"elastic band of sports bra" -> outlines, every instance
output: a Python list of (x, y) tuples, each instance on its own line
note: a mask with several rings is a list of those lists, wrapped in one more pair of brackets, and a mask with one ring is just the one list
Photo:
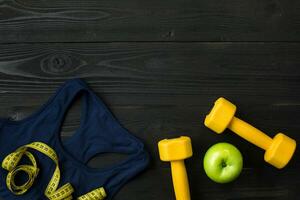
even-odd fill
[[(58, 157), (55, 151), (50, 147), (46, 144), (41, 142), (34, 142), (20, 147), (15, 151), (10, 154), (2, 161), (2, 167), (9, 172), (6, 178), (6, 184), (8, 188), (13, 194), (17, 195), (21, 195), (25, 193), (30, 189), (38, 175), (40, 169), (37, 167), (37, 163), (32, 153), (26, 149), (30, 148), (34, 149), (42, 153), (50, 158), (57, 165), (51, 179), (44, 193), (46, 197), (50, 200), (73, 200), (72, 194), (74, 191), (74, 189), (70, 183), (67, 183), (59, 188), (58, 187), (60, 181), (61, 175), (59, 167)], [(103, 186), (88, 193), (77, 198), (77, 200), (103, 200), (107, 196)], [(17, 173), (24, 171), (28, 176), (28, 180), (24, 184), (20, 186), (16, 185), (15, 181), (15, 177)], [(31, 161), (32, 165), (18, 165), (20, 161), (24, 155)]]

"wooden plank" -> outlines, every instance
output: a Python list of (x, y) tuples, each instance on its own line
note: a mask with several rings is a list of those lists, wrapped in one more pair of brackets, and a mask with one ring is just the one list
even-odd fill
[[(226, 96), (238, 105), (238, 115), (265, 131), (271, 136), (281, 131), (299, 141), (300, 95), (299, 91), (300, 87), (300, 44), (296, 43), (103, 43), (74, 43), (70, 44), (14, 44), (0, 45), (0, 115), (18, 120), (28, 116), (44, 103), (61, 83), (68, 78), (83, 77), (91, 87), (106, 103), (124, 127), (143, 140), (153, 159), (149, 169), (125, 186), (114, 199), (174, 199), (171, 182), (169, 165), (159, 160), (156, 144), (160, 139), (186, 134), (193, 138), (194, 156), (185, 163), (189, 172), (193, 199), (297, 199), (298, 195), (300, 157), (298, 148), (294, 158), (287, 168), (279, 171), (263, 162), (263, 152), (228, 131), (221, 135), (216, 135), (203, 126), (203, 120), (214, 100), (220, 96)], [(227, 185), (214, 184), (205, 175), (202, 166), (203, 155), (209, 146), (220, 141), (230, 142), (240, 149), (245, 159), (245, 164), (243, 172), (237, 181)], [(79, 101), (68, 116), (62, 131), (62, 138), (67, 140), (79, 124)], [(122, 157), (99, 157), (90, 162), (91, 167), (97, 167), (114, 162)]]
[(299, 41), (300, 36), (300, 2), (296, 0), (246, 0), (242, 1), (238, 0), (227, 1), (221, 0), (191, 0), (185, 1), (163, 0), (154, 0), (150, 2), (143, 2), (136, 0), (110, 1), (89, 0), (85, 1), (75, 0), (65, 0), (39, 1), (30, 0), (26, 1), (0, 1), (0, 43), (35, 42), (78, 42), (123, 41)]
[[(183, 102), (188, 105), (198, 104), (204, 96), (210, 96), (211, 101), (221, 95), (232, 97), (237, 96), (249, 102), (254, 102), (277, 105), (298, 104), (299, 90), (299, 70), (300, 56), (299, 43), (195, 43), (100, 43), (94, 44), (87, 43), (83, 44), (33, 44), (1, 45), (0, 62), (0, 89), (3, 95), (12, 93), (16, 95), (27, 93), (52, 93), (65, 79), (79, 76), (88, 80), (91, 86), (101, 93), (118, 96), (122, 94), (129, 94), (127, 98), (112, 98), (107, 100), (127, 104), (132, 103), (136, 105), (147, 104), (171, 105)], [(191, 95), (195, 98), (185, 98)], [(159, 98), (150, 98), (154, 95)], [(177, 95), (175, 99), (171, 97)]]

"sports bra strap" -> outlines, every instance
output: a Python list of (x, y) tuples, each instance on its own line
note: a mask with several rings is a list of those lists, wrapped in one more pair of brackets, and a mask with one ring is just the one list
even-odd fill
[(95, 105), (100, 103), (103, 107), (105, 107), (103, 103), (97, 101), (97, 96), (90, 89), (85, 82), (80, 79), (73, 79), (66, 81), (64, 85), (61, 86), (56, 93), (55, 98), (54, 96), (53, 102), (54, 106), (56, 106), (59, 113), (57, 113), (59, 123), (58, 121), (57, 125), (62, 127), (62, 122), (67, 113), (75, 101), (78, 96), (82, 95), (81, 104), (81, 108), (80, 112), (81, 115), (80, 124), (84, 124), (87, 123), (88, 116), (87, 115), (95, 110)]
[(55, 98), (55, 104), (57, 104), (62, 108), (63, 114), (67, 111), (67, 109), (71, 104), (77, 95), (82, 91), (89, 92), (89, 90), (87, 86), (84, 82), (79, 79), (73, 79), (66, 81), (65, 84), (60, 87), (56, 93)]

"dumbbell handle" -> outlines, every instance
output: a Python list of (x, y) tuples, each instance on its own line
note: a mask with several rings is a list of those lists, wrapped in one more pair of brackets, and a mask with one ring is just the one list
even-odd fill
[(261, 131), (257, 129), (251, 125), (236, 117), (233, 117), (228, 127), (231, 130), (235, 133), (248, 141), (265, 150), (267, 150), (272, 143), (272, 138), (271, 138)]
[(176, 197), (176, 200), (190, 200), (190, 195), (188, 178), (184, 162), (184, 160), (180, 160), (178, 161), (172, 161), (171, 163), (171, 167), (173, 183), (174, 188)]

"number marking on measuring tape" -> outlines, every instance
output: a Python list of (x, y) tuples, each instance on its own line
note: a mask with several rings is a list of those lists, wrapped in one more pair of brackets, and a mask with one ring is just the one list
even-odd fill
[[(6, 178), (6, 183), (8, 188), (13, 194), (17, 195), (21, 195), (25, 193), (30, 189), (38, 175), (39, 171), (36, 160), (32, 153), (28, 151), (28, 147), (42, 153), (51, 159), (55, 163), (56, 167), (52, 176), (48, 184), (44, 193), (46, 197), (50, 200), (73, 200), (72, 194), (74, 191), (74, 189), (70, 183), (65, 184), (59, 188), (58, 188), (61, 176), (59, 165), (59, 160), (57, 155), (55, 151), (51, 147), (44, 143), (40, 142), (34, 142), (20, 147), (15, 151), (10, 154), (2, 161), (2, 167), (9, 172)], [(103, 200), (107, 196), (103, 186), (88, 193), (77, 198), (77, 200)], [(15, 175), (22, 171), (28, 175), (28, 180), (22, 185), (18, 186), (15, 182)], [(20, 161), (23, 156), (26, 156), (33, 165), (18, 165)]]

